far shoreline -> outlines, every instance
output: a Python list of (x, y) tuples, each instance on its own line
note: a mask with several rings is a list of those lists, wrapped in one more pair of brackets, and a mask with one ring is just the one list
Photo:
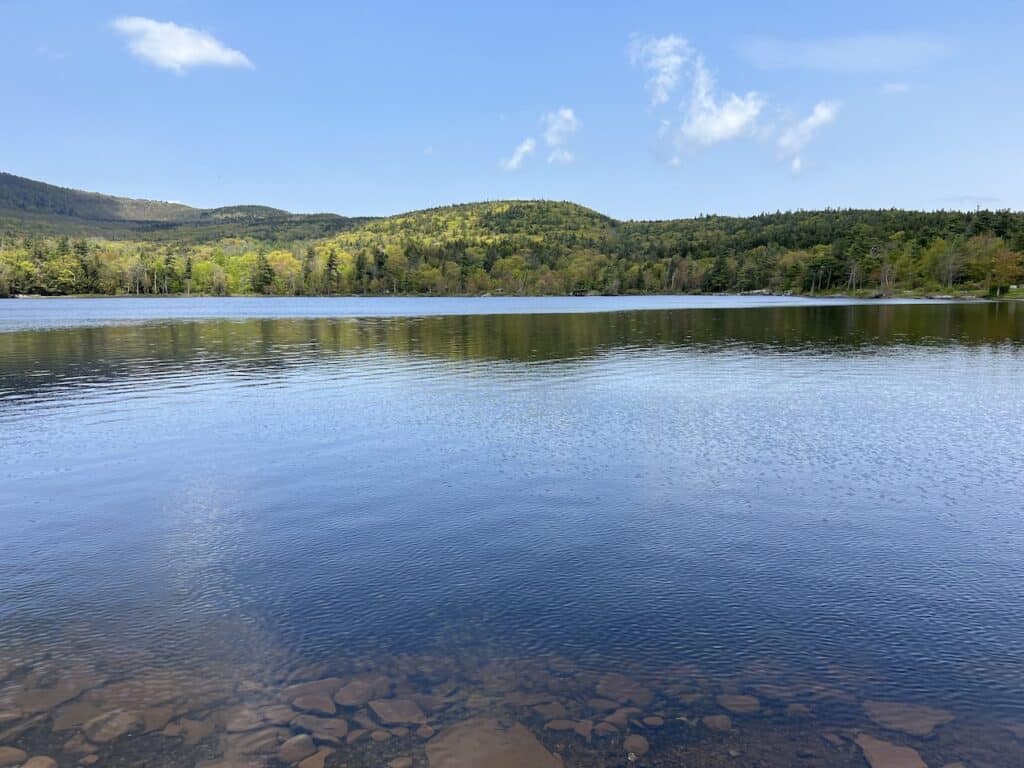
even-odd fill
[(805, 293), (758, 291), (743, 292), (687, 293), (636, 293), (614, 294), (589, 293), (585, 294), (430, 294), (408, 293), (278, 295), (255, 293), (211, 294), (204, 293), (140, 294), (125, 293), (111, 294), (18, 294), (0, 297), (0, 299), (42, 300), (63, 299), (133, 299), (156, 300), (199, 299), (266, 299), (270, 300), (293, 299), (551, 299), (590, 299), (599, 298), (620, 299), (643, 298), (787, 298), (796, 299), (873, 301), (884, 302), (896, 300), (946, 302), (991, 302), (1024, 300), (1024, 290), (1001, 296), (981, 295), (974, 293), (947, 294), (908, 292), (884, 295), (875, 292)]

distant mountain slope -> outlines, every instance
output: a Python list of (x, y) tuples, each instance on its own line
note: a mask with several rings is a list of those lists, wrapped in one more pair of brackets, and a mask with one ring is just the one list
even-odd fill
[(0, 294), (134, 293), (415, 294), (502, 294), (636, 293), (760, 291), (808, 293), (843, 291), (887, 295), (902, 291), (1004, 296), (1024, 283), (1024, 213), (1005, 210), (933, 211), (835, 209), (768, 213), (746, 217), (714, 215), (663, 221), (620, 221), (572, 202), (536, 200), (489, 201), (448, 206), (376, 218), (348, 218), (330, 214), (301, 215), (259, 205), (201, 209), (173, 203), (126, 199), (61, 188), (0, 173)]
[(288, 240), (317, 238), (329, 236), (366, 222), (367, 218), (352, 218), (331, 214), (296, 214), (265, 206), (247, 205), (208, 209), (200, 209), (178, 203), (125, 198), (65, 188), (0, 172), (0, 230), (47, 235), (92, 236), (122, 239), (173, 240), (191, 242), (209, 241), (227, 237), (249, 237), (264, 240)]

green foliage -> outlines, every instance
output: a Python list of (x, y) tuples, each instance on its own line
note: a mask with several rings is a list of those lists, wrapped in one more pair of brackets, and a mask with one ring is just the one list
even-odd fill
[(123, 198), (63, 188), (0, 172), (0, 230), (43, 235), (193, 243), (213, 242), (225, 238), (243, 237), (277, 243), (326, 237), (367, 220), (343, 217), (333, 214), (298, 214), (263, 206), (236, 206), (213, 209), (199, 209), (176, 203)]
[[(893, 210), (829, 210), (766, 214), (752, 217), (705, 216), (674, 221), (620, 222), (571, 202), (509, 201), (450, 206), (377, 219), (338, 219), (344, 226), (255, 206), (202, 211), (172, 204), (131, 201), (74, 192), (0, 174), (0, 210), (20, 200), (20, 217), (0, 239), (0, 293), (223, 294), (256, 292), (281, 295), (414, 293), (419, 294), (527, 294), (773, 291), (809, 294), (838, 291), (886, 295), (898, 291), (1003, 295), (1024, 280), (1024, 214), (1006, 211), (920, 212)], [(165, 217), (157, 230), (157, 221), (116, 221), (132, 238), (81, 236), (75, 229), (85, 215), (106, 215), (114, 204), (119, 210)], [(37, 214), (58, 228), (39, 235)]]

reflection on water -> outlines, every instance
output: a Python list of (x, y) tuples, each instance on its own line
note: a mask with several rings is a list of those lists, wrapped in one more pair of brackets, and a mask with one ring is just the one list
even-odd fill
[(639, 765), (885, 765), (896, 744), (915, 751), (926, 764), (1011, 765), (1024, 761), (1024, 596), (1021, 587), (1024, 315), (1015, 304), (830, 305), (476, 316), (226, 319), (0, 332), (0, 747), (107, 765), (275, 764), (382, 765), (401, 756), (436, 767), (502, 763), (471, 751), (503, 744), (515, 764), (622, 765), (631, 753)]

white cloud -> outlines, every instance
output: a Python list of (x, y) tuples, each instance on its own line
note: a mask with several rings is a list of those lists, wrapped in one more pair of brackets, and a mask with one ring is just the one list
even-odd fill
[(653, 73), (646, 83), (654, 106), (668, 102), (672, 93), (686, 81), (690, 81), (690, 95), (678, 120), (659, 120), (658, 139), (674, 145), (670, 161), (674, 165), (679, 164), (681, 153), (690, 145), (709, 146), (754, 133), (758, 119), (768, 100), (753, 90), (741, 96), (730, 92), (720, 97), (715, 92), (714, 80), (702, 56), (681, 36), (672, 34), (662, 37), (633, 37), (629, 45), (632, 62)]
[(541, 121), (544, 127), (544, 141), (552, 149), (547, 159), (548, 164), (567, 164), (572, 162), (574, 155), (564, 146), (572, 135), (580, 129), (580, 122), (571, 108), (564, 107), (543, 116)]
[(647, 82), (647, 87), (651, 94), (651, 103), (655, 106), (666, 103), (672, 92), (680, 83), (683, 66), (692, 55), (692, 50), (687, 40), (674, 34), (658, 38), (634, 36), (631, 41), (629, 49), (632, 62), (653, 73)]
[(731, 93), (720, 102), (715, 98), (713, 78), (705, 65), (702, 57), (698, 56), (695, 61), (691, 99), (681, 131), (685, 139), (695, 143), (707, 146), (734, 139), (750, 132), (766, 103), (761, 95), (752, 91), (741, 97)]
[[(543, 129), (543, 141), (550, 150), (546, 160), (550, 164), (565, 165), (574, 161), (574, 155), (566, 146), (569, 140), (580, 128), (581, 124), (573, 109), (565, 106), (541, 116), (540, 123)], [(525, 159), (536, 151), (539, 142), (532, 137), (527, 137), (515, 149), (511, 157), (501, 163), (502, 167), (511, 171), (519, 169)]]
[(906, 93), (911, 90), (911, 86), (905, 82), (887, 82), (882, 84), (880, 89), (882, 94), (889, 95), (898, 95)]
[(777, 145), (781, 153), (785, 156), (791, 157), (791, 167), (794, 172), (799, 172), (802, 168), (801, 152), (806, 145), (821, 128), (835, 121), (841, 108), (839, 102), (833, 101), (822, 101), (815, 105), (810, 115), (787, 128), (778, 138)]
[(563, 148), (556, 148), (550, 152), (550, 153), (547, 159), (548, 164), (566, 165), (571, 163), (574, 159), (574, 154), (570, 151)]
[(521, 165), (525, 158), (534, 152), (536, 148), (536, 141), (533, 137), (528, 137), (521, 142), (515, 149), (511, 157), (501, 163), (506, 170), (512, 171), (517, 170)]
[(138, 57), (158, 67), (180, 73), (191, 67), (202, 66), (212, 66), (252, 68), (253, 64), (243, 52), (227, 47), (209, 33), (192, 28), (180, 26), (171, 22), (163, 22), (141, 17), (122, 17), (112, 23), (116, 30), (127, 37), (129, 49)]
[(556, 111), (548, 113), (542, 117), (542, 122), (545, 127), (544, 138), (548, 146), (559, 146), (565, 143), (569, 137), (579, 129), (580, 123), (573, 110), (569, 108), (563, 107)]
[(760, 38), (747, 41), (742, 47), (742, 52), (756, 65), (765, 69), (801, 69), (849, 73), (900, 71), (930, 64), (951, 54), (953, 49), (943, 41), (919, 35), (861, 35), (826, 39), (796, 41), (771, 38)]

